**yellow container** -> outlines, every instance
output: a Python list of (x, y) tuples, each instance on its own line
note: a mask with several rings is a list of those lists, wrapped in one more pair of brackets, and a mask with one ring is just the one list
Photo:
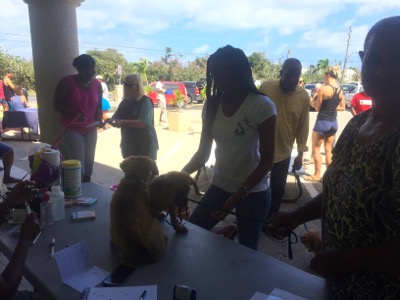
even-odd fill
[(72, 198), (76, 198), (81, 196), (81, 162), (78, 160), (66, 160), (62, 162), (62, 186), (64, 194), (66, 199)]

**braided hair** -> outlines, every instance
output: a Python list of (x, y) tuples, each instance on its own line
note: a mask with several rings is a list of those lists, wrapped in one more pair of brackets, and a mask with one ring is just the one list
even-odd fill
[(236, 77), (246, 90), (253, 93), (264, 95), (263, 93), (259, 91), (255, 85), (250, 64), (245, 54), (241, 49), (232, 47), (231, 45), (227, 45), (227, 46), (220, 48), (210, 56), (207, 62), (206, 79), (207, 84), (206, 87), (207, 107), (206, 114), (206, 118), (212, 120), (214, 119), (223, 93), (215, 84), (213, 75), (211, 71), (212, 65), (216, 61), (223, 59), (228, 61), (231, 65), (232, 71)]

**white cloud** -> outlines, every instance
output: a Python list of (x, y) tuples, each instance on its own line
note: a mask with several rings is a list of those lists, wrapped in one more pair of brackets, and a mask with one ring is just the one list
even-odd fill
[[(254, 52), (265, 52), (267, 58), (278, 59), (287, 55), (287, 50), (291, 48), (291, 56), (307, 56), (311, 60), (327, 57), (344, 57), (349, 24), (353, 24), (352, 38), (349, 53), (361, 50), (365, 34), (372, 24), (383, 17), (400, 12), (400, 4), (398, 0), (347, 0), (323, 3), (319, 0), (298, 1), (292, 0), (251, 0), (243, 1), (219, 0), (171, 0), (167, 2), (163, 0), (85, 0), (77, 9), (79, 39), (82, 51), (95, 48), (101, 49), (114, 48), (131, 59), (146, 57), (150, 59), (159, 59), (166, 47), (172, 47), (173, 51), (184, 53), (187, 58), (194, 57), (198, 54), (212, 53), (219, 47), (229, 44), (241, 48), (249, 55)], [(0, 47), (18, 55), (31, 57), (28, 12), (28, 5), (21, 0), (2, 0), (1, 9), (8, 12), (2, 16), (2, 27), (0, 31)]]
[(365, 0), (359, 2), (360, 6), (356, 11), (356, 14), (360, 16), (365, 16), (376, 15), (383, 12), (388, 12), (392, 14), (390, 15), (399, 15), (400, 13), (400, 2), (397, 0), (383, 0), (379, 1), (373, 0)]
[(204, 53), (208, 53), (210, 48), (209, 45), (203, 45), (201, 46), (196, 48), (192, 50), (193, 53), (204, 54)]

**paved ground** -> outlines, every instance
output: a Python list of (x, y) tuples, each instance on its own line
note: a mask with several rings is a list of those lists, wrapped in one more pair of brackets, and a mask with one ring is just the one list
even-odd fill
[[(160, 147), (157, 163), (161, 174), (173, 170), (181, 170), (191, 157), (196, 150), (199, 142), (201, 128), (200, 111), (202, 105), (194, 104), (186, 109), (184, 112), (191, 115), (190, 131), (184, 132), (174, 132), (164, 128), (166, 126), (156, 126)], [(118, 129), (112, 128), (99, 133), (95, 159), (94, 174), (93, 173), (92, 181), (108, 188), (113, 184), (118, 183), (122, 175), (122, 171), (118, 168), (122, 158), (119, 147), (120, 137), (120, 133)], [(261, 239), (260, 247), (259, 251), (310, 273), (309, 262), (312, 256), (300, 242), (293, 245), (293, 260), (289, 260), (287, 256), (288, 250), (288, 244), (275, 242), (271, 240), (264, 234)], [(41, 145), (35, 142), (13, 141), (5, 141), (15, 149), (16, 157), (15, 166), (24, 170), (29, 171), (27, 156)], [(281, 210), (293, 209), (299, 204), (309, 200), (321, 190), (321, 183), (312, 183), (302, 181), (304, 189), (304, 193), (301, 199), (296, 203), (283, 203)], [(285, 198), (293, 198), (297, 195), (293, 176), (289, 176)], [(340, 132), (352, 115), (348, 112), (339, 113), (339, 120)], [(204, 173), (200, 177), (200, 187), (204, 190), (209, 183), (210, 176), (204, 176)], [(319, 231), (320, 228), (319, 221), (307, 223), (307, 228)], [(294, 231), (300, 236), (305, 233), (305, 227), (301, 226)], [(311, 117), (310, 124), (314, 124), (316, 114), (311, 112)], [(313, 165), (310, 165), (306, 171), (309, 174), (313, 174)], [(194, 199), (199, 199), (191, 193), (190, 197)], [(156, 108), (156, 121), (159, 112)], [(228, 222), (232, 221), (232, 218), (227, 218)], [(116, 103), (110, 103), (115, 107)], [(309, 138), (309, 146), (312, 146)], [(312, 126), (309, 130), (311, 134)], [(306, 158), (309, 158), (309, 154), (307, 154)]]

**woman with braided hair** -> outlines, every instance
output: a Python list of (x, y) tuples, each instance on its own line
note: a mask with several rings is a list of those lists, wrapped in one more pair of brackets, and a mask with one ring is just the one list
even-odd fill
[(203, 121), (201, 138), (198, 150), (183, 170), (189, 173), (193, 173), (204, 165), (210, 156), (213, 140), (216, 144), (215, 156), (216, 160), (212, 182), (201, 201), (192, 214), (189, 221), (206, 229), (210, 230), (235, 207), (237, 222), (239, 243), (257, 250), (264, 219), (268, 212), (270, 204), (269, 173), (272, 167), (274, 151), (276, 108), (269, 98), (257, 90), (253, 80), (250, 65), (243, 51), (229, 45), (218, 49), (207, 61), (207, 101), (203, 109)]

